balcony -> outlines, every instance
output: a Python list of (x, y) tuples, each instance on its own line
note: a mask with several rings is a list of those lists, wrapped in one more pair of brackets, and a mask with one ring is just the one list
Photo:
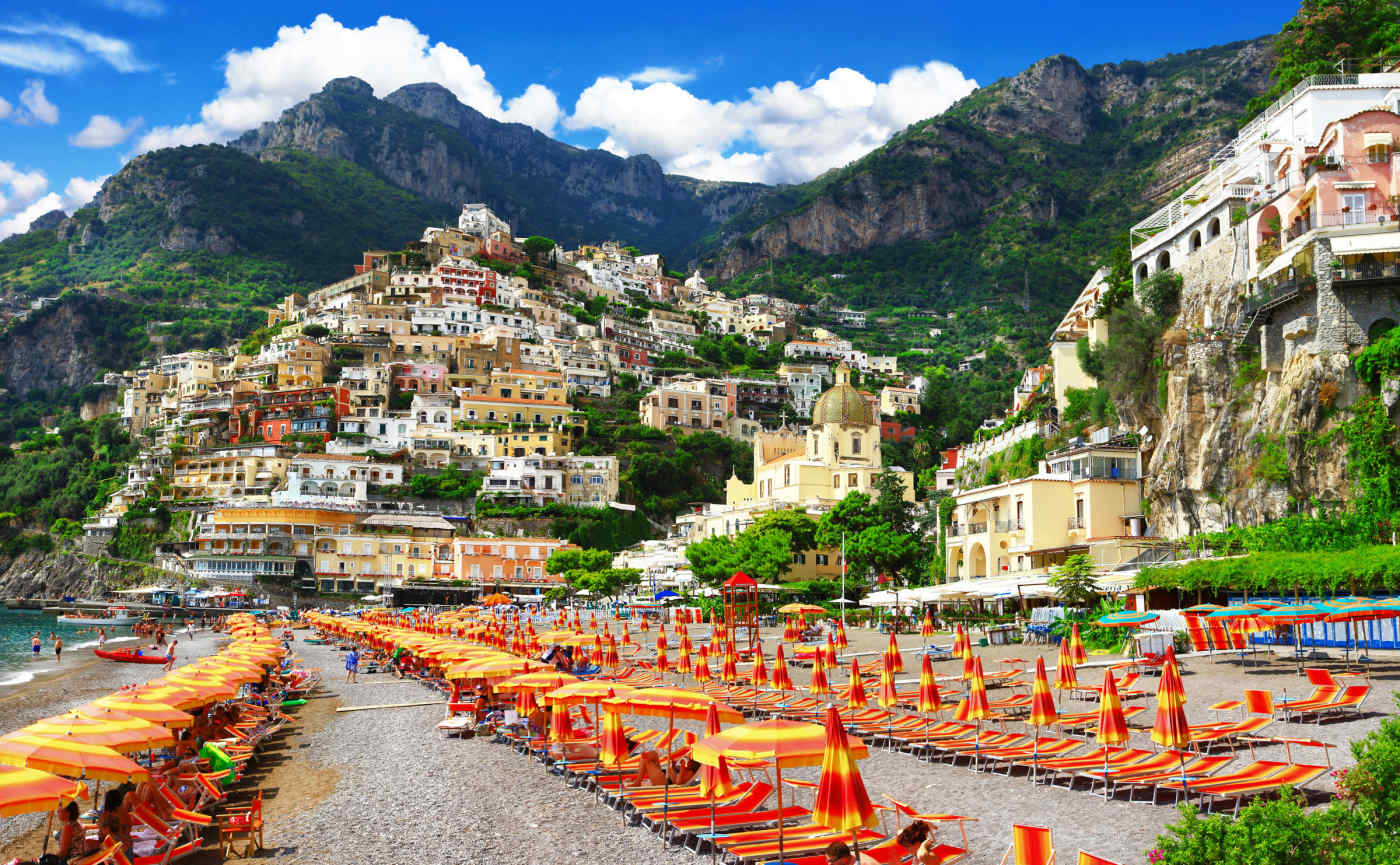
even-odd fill
[(1018, 520), (1000, 520), (995, 522), (995, 531), (999, 533), (1019, 532), (1025, 530), (1022, 521)]
[(1360, 283), (1400, 279), (1400, 264), (1386, 264), (1377, 263), (1355, 266), (1349, 266), (1333, 270), (1333, 283), (1345, 282), (1350, 283)]
[(1067, 518), (1067, 527), (1068, 531), (1085, 530), (1085, 518), (1078, 516), (1077, 516)]
[(988, 523), (984, 521), (980, 522), (971, 522), (967, 524), (967, 530), (969, 535), (980, 534), (987, 532)]

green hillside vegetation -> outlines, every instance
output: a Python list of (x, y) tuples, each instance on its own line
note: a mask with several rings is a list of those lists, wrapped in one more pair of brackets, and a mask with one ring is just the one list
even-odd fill
[(10, 514), (15, 522), (34, 528), (55, 527), (56, 533), (71, 534), (71, 526), (62, 521), (77, 521), (101, 508), (110, 494), (126, 482), (125, 466), (138, 450), (115, 416), (109, 415), (88, 423), (69, 416), (59, 425), (57, 433), (37, 435), (16, 449), (0, 446), (0, 511)]

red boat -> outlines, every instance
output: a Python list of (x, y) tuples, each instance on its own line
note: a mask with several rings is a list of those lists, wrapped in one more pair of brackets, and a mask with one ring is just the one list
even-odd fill
[(97, 649), (93, 652), (98, 657), (116, 661), (152, 664), (164, 664), (167, 660), (163, 655), (149, 653), (141, 654), (136, 650), (105, 650)]

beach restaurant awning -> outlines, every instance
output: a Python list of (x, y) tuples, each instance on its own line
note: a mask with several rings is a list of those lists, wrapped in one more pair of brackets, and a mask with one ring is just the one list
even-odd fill
[(1012, 577), (1002, 577), (977, 581), (967, 594), (987, 598), (1014, 598), (1031, 595), (1030, 589), (1050, 588), (1053, 595), (1053, 588), (1047, 586), (1044, 579), (1028, 575)]
[(122, 590), (117, 590), (115, 594), (149, 594), (159, 592), (175, 592), (176, 590), (163, 586), (149, 586), (147, 587)]
[(1400, 252), (1400, 232), (1391, 231), (1383, 233), (1332, 238), (1333, 255), (1354, 255), (1393, 252)]

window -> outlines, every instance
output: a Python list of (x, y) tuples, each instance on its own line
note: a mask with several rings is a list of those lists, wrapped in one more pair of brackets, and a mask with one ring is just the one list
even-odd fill
[(1368, 147), (1367, 152), (1368, 162), (1373, 164), (1380, 163), (1384, 163), (1390, 161), (1391, 155), (1391, 146), (1382, 144)]
[(859, 487), (859, 476), (854, 473), (849, 473), (847, 480), (847, 486), (852, 488)]
[(1343, 195), (1343, 224), (1348, 225), (1361, 224), (1365, 222), (1366, 198), (1365, 193), (1349, 193)]
[(839, 489), (841, 485), (841, 479), (839, 474), (834, 474), (832, 477), (832, 485), (833, 489)]
[(815, 562), (817, 566), (827, 565), (829, 562), (829, 558), (828, 554), (823, 554), (819, 553), (815, 555)]
[(852, 446), (852, 454), (861, 454), (862, 450), (862, 444), (860, 436), (852, 436), (851, 444)]

